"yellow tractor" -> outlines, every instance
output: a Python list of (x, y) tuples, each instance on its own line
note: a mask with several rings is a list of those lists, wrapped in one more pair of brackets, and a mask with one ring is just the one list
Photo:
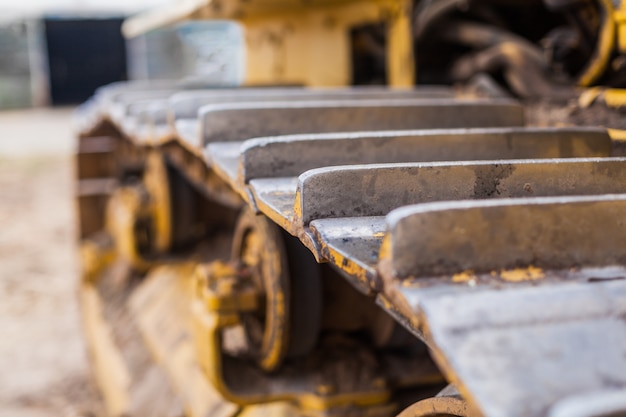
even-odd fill
[(79, 296), (95, 379), (110, 416), (321, 416), (626, 417), (626, 196), (625, 119), (619, 108), (626, 103), (626, 5), (614, 0), (186, 0), (127, 20), (123, 31), (128, 38), (187, 20), (230, 20), (241, 25), (246, 47), (244, 85), (234, 88), (170, 81), (121, 83), (102, 87), (80, 110), (77, 162), (82, 272)]

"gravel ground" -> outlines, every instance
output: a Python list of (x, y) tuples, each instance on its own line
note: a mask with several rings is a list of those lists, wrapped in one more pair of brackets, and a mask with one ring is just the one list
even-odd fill
[(90, 379), (77, 305), (76, 288), (78, 270), (75, 246), (75, 210), (73, 198), (73, 160), (71, 154), (74, 144), (71, 131), (71, 109), (35, 110), (0, 113), (0, 371), (0, 417), (101, 416), (101, 407)]

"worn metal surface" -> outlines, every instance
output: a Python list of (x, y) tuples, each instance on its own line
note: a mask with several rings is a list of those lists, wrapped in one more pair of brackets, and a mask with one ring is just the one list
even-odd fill
[(169, 100), (169, 104), (172, 111), (171, 116), (172, 120), (196, 118), (201, 107), (211, 104), (267, 102), (301, 101), (354, 100), (359, 99), (366, 100), (390, 98), (400, 99), (421, 98), (450, 98), (454, 97), (454, 91), (448, 87), (420, 86), (419, 88), (392, 90), (380, 87), (322, 88), (304, 88), (300, 87), (282, 88), (246, 88), (205, 90), (180, 92), (171, 96)]
[(136, 125), (136, 131), (130, 132), (139, 142), (155, 144), (163, 143), (173, 137), (173, 128), (168, 122), (168, 111), (169, 109), (167, 100), (152, 100), (146, 105), (135, 111)]
[(222, 142), (210, 143), (205, 150), (207, 161), (234, 189), (240, 189), (254, 178), (275, 178), (297, 176), (310, 169), (340, 165), (372, 164), (402, 162), (472, 160), (491, 160), (529, 158), (558, 158), (608, 156), (611, 150), (611, 141), (605, 130), (592, 128), (478, 128), (474, 129), (444, 129), (321, 134), (291, 135), (252, 139), (242, 142)]
[(622, 417), (626, 415), (626, 390), (612, 387), (603, 391), (595, 391), (587, 394), (577, 395), (561, 400), (550, 408), (549, 417), (563, 417), (567, 416), (574, 417), (594, 417), (609, 416)]
[(197, 121), (201, 108), (211, 105), (221, 105), (231, 103), (258, 103), (263, 104), (275, 102), (281, 103), (290, 102), (343, 101), (366, 100), (418, 99), (451, 98), (455, 95), (450, 88), (425, 86), (417, 89), (399, 90), (394, 90), (372, 87), (320, 89), (289, 88), (273, 89), (252, 88), (244, 89), (219, 89), (207, 91), (188, 91), (172, 95), (169, 100), (169, 123), (185, 141), (194, 145), (201, 143), (196, 140), (203, 125)]
[(199, 150), (198, 144), (202, 141), (200, 126), (198, 121), (194, 119), (180, 119), (175, 121), (174, 126), (175, 135), (185, 147), (187, 149), (197, 154)]
[[(383, 235), (369, 229), (355, 237), (351, 231), (357, 216), (384, 216), (393, 209), (412, 204), (439, 201), (525, 197), (581, 195), (595, 195), (624, 192), (625, 160), (620, 158), (599, 159), (562, 159), (423, 163), (403, 164), (359, 165), (314, 169), (303, 174), (297, 179), (293, 177), (268, 178), (252, 180), (250, 186), (257, 208), (293, 235), (300, 236), (313, 251), (320, 249), (323, 256), (341, 269), (361, 277), (369, 276), (371, 287), (379, 286), (374, 281), (374, 266)], [(342, 238), (326, 238), (319, 234), (321, 227), (328, 234), (328, 228), (337, 228), (331, 233)], [(340, 221), (322, 225), (321, 220), (329, 218), (345, 219)], [(308, 225), (318, 237), (311, 243)], [(351, 262), (360, 267), (345, 266), (346, 262)], [(406, 253), (407, 258), (414, 258), (412, 251)]]
[[(241, 144), (240, 182), (246, 183), (255, 178), (296, 176), (310, 169), (339, 165), (369, 164), (382, 163), (481, 160), (556, 158), (609, 156), (611, 148), (610, 139), (605, 130), (590, 128), (490, 128), (370, 132), (296, 135), (251, 139)], [(228, 150), (225, 159), (235, 156), (235, 145), (227, 148), (225, 144), (218, 144), (224, 148), (213, 150), (211, 143), (208, 152), (221, 156), (221, 149)]]
[(381, 289), (376, 270), (380, 248), (385, 231), (385, 224), (384, 217), (360, 217), (352, 218), (314, 220), (310, 225), (311, 232), (315, 240), (319, 244), (321, 254), (324, 258), (344, 271), (354, 285), (361, 291), (367, 294)]
[(454, 385), (449, 385), (434, 397), (425, 399), (413, 404), (401, 412), (397, 417), (439, 417), (443, 416), (448, 417), (480, 417), (480, 413), (468, 404), (461, 396)]
[[(497, 291), (473, 291), (469, 288), (462, 294), (427, 298), (422, 301), (420, 310), (425, 324), (425, 333), (435, 349), (437, 359), (452, 379), (460, 384), (461, 393), (480, 409), (485, 416), (540, 416), (549, 414), (551, 407), (556, 406), (549, 415), (559, 415), (559, 401), (568, 397), (579, 397), (584, 411), (585, 395), (604, 390), (623, 388), (626, 384), (626, 323), (623, 318), (626, 311), (626, 281), (621, 280), (514, 288)], [(591, 413), (585, 415), (604, 415)]]
[(177, 91), (176, 89), (152, 89), (138, 90), (123, 90), (115, 94), (103, 103), (103, 107), (113, 121), (121, 125), (128, 122), (127, 116), (136, 117), (137, 112), (150, 105), (150, 100), (161, 100), (166, 99)]
[(286, 230), (293, 234), (298, 234), (293, 221), (295, 194), (298, 182), (298, 177), (288, 177), (286, 178), (259, 179), (251, 181), (251, 188), (255, 203), (258, 209)]
[(431, 276), (455, 273), (470, 270), (477, 273), (531, 266), (544, 269), (565, 269), (577, 266), (591, 266), (620, 265), (626, 263), (626, 226), (620, 219), (622, 211), (626, 208), (626, 194), (611, 195), (531, 198), (430, 203), (398, 209), (387, 216), (389, 232), (381, 250), (381, 259), (390, 261), (393, 275), (400, 278), (412, 276)]
[(450, 162), (430, 163), (354, 165), (346, 167), (322, 168), (308, 171), (299, 177), (295, 206), (295, 221), (305, 226), (312, 220), (333, 217), (383, 216), (395, 208), (408, 205), (436, 201), (546, 196), (565, 195), (580, 195), (620, 193), (626, 192), (626, 159), (620, 158), (593, 159), (547, 160), (524, 160), (484, 162)]
[(505, 100), (494, 100), (398, 99), (392, 100), (327, 101), (294, 103), (288, 102), (212, 105), (203, 107), (200, 112), (203, 145), (214, 142), (239, 141), (256, 137), (302, 133), (347, 132), (352, 131), (377, 131), (395, 129), (520, 126), (524, 121), (522, 108), (513, 102)]

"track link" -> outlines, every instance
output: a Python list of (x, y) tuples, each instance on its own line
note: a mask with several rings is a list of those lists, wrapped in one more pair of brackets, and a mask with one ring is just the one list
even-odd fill
[[(371, 332), (367, 344), (376, 352), (375, 365), (362, 375), (369, 384), (328, 387), (323, 376), (292, 364), (272, 375), (251, 369), (244, 358), (223, 375), (233, 403), (241, 405), (283, 400), (310, 414), (390, 415), (448, 381), (459, 391), (434, 402), (452, 415), (513, 416), (558, 416), (575, 401), (584, 416), (600, 415), (595, 407), (599, 397), (610, 410), (624, 412), (626, 393), (626, 233), (623, 215), (626, 205), (626, 159), (615, 155), (613, 143), (604, 129), (589, 127), (525, 127), (523, 106), (510, 100), (458, 98), (451, 90), (432, 86), (403, 92), (380, 89), (306, 90), (294, 88), (179, 91), (175, 85), (154, 88), (144, 83), (105, 86), (81, 111), (81, 149), (79, 159), (79, 196), (84, 247), (109, 231), (105, 213), (120, 185), (146, 183), (146, 155), (157, 152), (169, 169), (169, 189), (179, 192), (164, 203), (177, 209), (171, 219), (179, 236), (157, 251), (140, 250), (134, 268), (156, 276), (159, 265), (193, 261), (205, 265), (213, 255), (202, 244), (220, 231), (232, 232), (235, 215), (245, 209), (282, 228), (286, 241), (308, 248), (313, 256), (293, 262), (293, 251), (281, 250), (277, 262), (292, 260), (288, 273), (292, 284), (318, 276), (333, 297), (360, 300), (367, 323), (340, 323), (348, 305), (320, 307), (320, 341), (332, 334), (353, 334), (355, 330)], [(237, 286), (209, 294), (218, 306), (210, 310), (229, 326), (240, 319), (242, 310), (224, 305), (234, 299), (265, 312), (274, 296), (254, 275), (255, 266), (274, 258), (252, 254), (244, 268), (241, 262), (247, 249), (225, 261), (228, 279), (247, 283), (249, 298), (238, 298)], [(154, 239), (153, 202), (141, 210), (146, 240)], [(260, 392), (231, 378), (253, 371)], [(410, 367), (430, 352), (437, 367)], [(98, 243), (97, 260), (115, 250)], [(415, 396), (407, 402), (398, 393), (411, 387)], [(394, 346), (401, 346), (410, 359), (399, 359)], [(335, 287), (340, 275), (352, 286)], [(291, 310), (310, 310), (301, 300)], [(410, 342), (397, 342), (409, 333), (415, 338)], [(324, 267), (319, 275), (301, 272)], [(97, 274), (98, 266), (91, 266), (91, 281)], [(363, 401), (363, 393), (381, 401)], [(163, 367), (177, 368), (162, 357)], [(297, 383), (293, 373), (305, 373)], [(429, 409), (423, 402), (413, 410)], [(232, 360), (222, 357), (224, 368)], [(198, 415), (187, 405), (187, 414)], [(309, 383), (319, 377), (318, 387)]]

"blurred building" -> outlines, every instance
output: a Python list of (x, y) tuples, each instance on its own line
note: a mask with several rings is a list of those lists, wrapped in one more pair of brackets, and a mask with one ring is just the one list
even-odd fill
[(161, 29), (130, 40), (123, 39), (120, 29), (124, 18), (143, 9), (163, 4), (167, 0), (24, 0), (22, 4), (13, 5), (13, 9), (0, 15), (5, 16), (0, 22), (0, 108), (71, 104), (83, 102), (100, 86), (125, 79), (181, 79), (192, 84), (238, 85), (243, 77), (243, 36), (240, 26), (230, 22), (189, 22), (174, 27)]

